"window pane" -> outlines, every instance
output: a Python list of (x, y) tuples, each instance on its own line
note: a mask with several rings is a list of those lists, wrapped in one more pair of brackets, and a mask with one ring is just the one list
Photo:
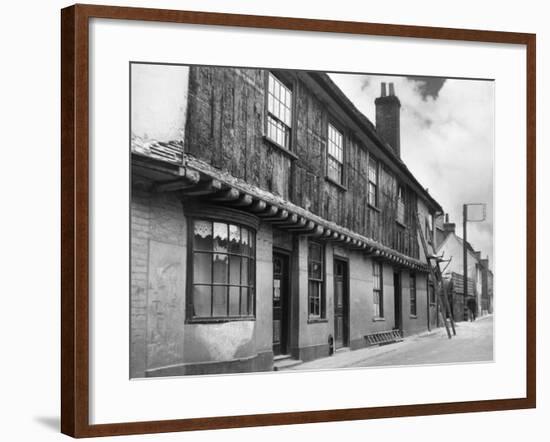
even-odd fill
[(212, 251), (212, 223), (208, 221), (198, 220), (193, 221), (194, 227), (194, 245), (193, 243), (194, 250), (199, 250)]
[(240, 254), (241, 252), (241, 234), (240, 227), (239, 227), (235, 225), (230, 225), (229, 228), (229, 248), (231, 253)]
[(227, 252), (227, 225), (225, 224), (215, 222), (213, 230), (214, 230), (214, 251), (223, 252)]
[(203, 283), (210, 284), (212, 276), (212, 255), (209, 253), (194, 253), (193, 256), (194, 257), (193, 266), (194, 271), (193, 276), (193, 283)]
[(242, 258), (241, 273), (241, 282), (240, 280), (241, 285), (249, 285), (248, 275), (249, 271), (249, 262), (248, 258)]
[(193, 316), (200, 317), (209, 317), (211, 314), (211, 286), (194, 285), (193, 288)]
[(239, 256), (230, 256), (230, 263), (229, 274), (230, 274), (229, 278), (230, 284), (235, 285), (240, 285), (241, 281), (241, 257)]
[(321, 246), (318, 244), (314, 243), (310, 243), (309, 246), (309, 256), (310, 260), (317, 261), (321, 261)]
[(227, 286), (213, 286), (213, 316), (218, 317), (223, 316), (227, 316)]
[(241, 233), (242, 253), (245, 255), (250, 255), (249, 242), (248, 230), (243, 227), (242, 229), (241, 227)]
[(248, 285), (251, 287), (254, 287), (255, 285), (255, 273), (256, 269), (255, 264), (256, 261), (254, 259), (250, 259), (248, 269), (249, 273), (248, 278), (249, 276), (249, 281)]
[[(248, 288), (248, 311), (249, 315), (253, 315), (255, 312), (255, 292), (254, 288), (250, 288), (249, 290)], [(247, 289), (242, 289), (245, 290)]]
[(377, 191), (376, 186), (372, 183), (369, 182), (368, 189), (368, 202), (372, 205), (376, 206), (377, 205), (376, 192)]
[(369, 161), (369, 181), (373, 182), (373, 183), (377, 184), (378, 180), (378, 175), (377, 171), (378, 167), (377, 161), (371, 158)]
[(248, 315), (252, 313), (248, 311), (248, 289), (246, 288), (241, 288), (241, 315)]
[(310, 278), (319, 280), (322, 279), (322, 267), (320, 263), (314, 262), (310, 262), (309, 270), (310, 276)]
[(239, 314), (240, 302), (240, 287), (230, 287), (229, 290), (229, 315), (232, 316), (238, 316)]
[(250, 256), (253, 257), (255, 256), (255, 244), (256, 246), (255, 237), (255, 232), (251, 231), (249, 231), (249, 242), (250, 252)]
[(213, 254), (213, 282), (216, 283), (227, 284), (228, 280), (228, 256), (223, 254)]

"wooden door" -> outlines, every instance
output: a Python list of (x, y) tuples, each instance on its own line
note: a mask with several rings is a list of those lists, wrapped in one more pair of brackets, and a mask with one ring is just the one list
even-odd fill
[(394, 326), (394, 330), (398, 330), (402, 331), (402, 295), (401, 280), (401, 276), (399, 272), (395, 272), (393, 277), (394, 287), (394, 320), (395, 318)]
[(339, 348), (348, 346), (349, 326), (348, 306), (349, 302), (348, 289), (348, 265), (346, 261), (335, 258), (334, 263), (334, 334), (335, 348)]
[(289, 303), (288, 298), (289, 276), (288, 272), (289, 268), (289, 258), (286, 254), (274, 253), (273, 258), (273, 351), (274, 355), (288, 354), (288, 319)]

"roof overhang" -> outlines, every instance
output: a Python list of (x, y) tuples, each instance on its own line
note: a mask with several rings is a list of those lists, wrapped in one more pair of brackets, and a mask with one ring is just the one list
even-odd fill
[(132, 179), (134, 184), (145, 186), (154, 193), (175, 192), (182, 198), (199, 196), (207, 198), (209, 202), (226, 205), (254, 214), (263, 221), (283, 230), (326, 241), (335, 242), (347, 248), (365, 253), (372, 257), (387, 261), (394, 265), (425, 272), (429, 271), (429, 264), (400, 253), (380, 243), (312, 213), (278, 196), (247, 183), (194, 157), (184, 154), (182, 163), (156, 158), (140, 153), (132, 152)]

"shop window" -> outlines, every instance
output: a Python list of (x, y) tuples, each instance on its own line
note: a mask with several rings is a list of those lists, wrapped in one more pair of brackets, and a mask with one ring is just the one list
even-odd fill
[(248, 318), (254, 316), (255, 300), (255, 233), (252, 229), (239, 225), (203, 219), (192, 219), (190, 226), (192, 230), (192, 239), (189, 268), (189, 273), (191, 292), (191, 298), (188, 307), (192, 310), (191, 318), (209, 318), (213, 319), (226, 318)]

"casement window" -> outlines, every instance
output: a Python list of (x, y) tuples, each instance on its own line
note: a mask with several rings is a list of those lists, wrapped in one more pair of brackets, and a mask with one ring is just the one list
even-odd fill
[(379, 175), (378, 168), (378, 162), (374, 158), (370, 157), (369, 159), (368, 172), (368, 203), (376, 208), (378, 205), (378, 179)]
[(188, 306), (191, 310), (190, 318), (210, 318), (214, 319), (233, 318), (248, 318), (254, 317), (255, 311), (255, 233), (252, 229), (240, 225), (202, 219), (190, 219), (190, 228), (192, 232), (192, 240), (190, 256), (189, 271), (191, 298)]
[(373, 260), (373, 302), (374, 318), (384, 318), (383, 295), (383, 284), (382, 267), (382, 263)]
[(405, 205), (404, 188), (400, 185), (398, 186), (397, 201), (397, 209), (396, 218), (399, 223), (404, 224), (405, 224)]
[(319, 243), (310, 241), (308, 247), (308, 312), (310, 318), (324, 318), (326, 310), (325, 308), (324, 277), (324, 247)]
[(417, 314), (417, 294), (416, 281), (416, 277), (415, 273), (410, 273), (410, 287), (409, 285), (410, 291), (410, 315), (412, 316), (416, 316)]
[(270, 71), (268, 81), (267, 120), (267, 137), (278, 145), (286, 149), (290, 149), (291, 145), (292, 109), (292, 91), (272, 73)]
[(328, 178), (337, 183), (343, 185), (344, 183), (344, 137), (342, 133), (331, 124), (329, 122), (328, 127), (327, 172)]

